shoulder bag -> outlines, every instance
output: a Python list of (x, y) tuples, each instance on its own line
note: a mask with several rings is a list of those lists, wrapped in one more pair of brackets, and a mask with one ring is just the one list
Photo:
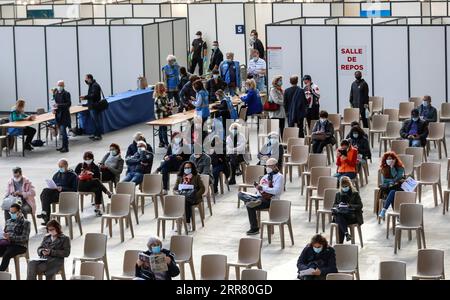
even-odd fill
[(102, 90), (101, 91), (102, 99), (97, 103), (94, 104), (94, 109), (98, 111), (103, 111), (107, 109), (109, 105), (109, 103), (105, 97)]

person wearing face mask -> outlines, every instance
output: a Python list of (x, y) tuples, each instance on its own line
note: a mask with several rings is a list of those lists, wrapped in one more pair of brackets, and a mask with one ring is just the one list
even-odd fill
[(248, 214), (250, 226), (250, 230), (247, 231), (247, 235), (255, 235), (259, 233), (259, 228), (257, 218), (257, 210), (266, 209), (270, 207), (271, 201), (278, 200), (283, 191), (284, 183), (284, 177), (280, 173), (277, 165), (278, 161), (274, 158), (271, 158), (266, 161), (266, 169), (265, 167), (266, 174), (260, 179), (259, 183), (253, 182), (257, 193), (253, 194), (242, 192), (238, 192), (238, 199), (244, 202), (246, 206)]
[(198, 65), (199, 69), (199, 76), (203, 76), (203, 66), (207, 59), (207, 46), (206, 42), (202, 39), (202, 32), (197, 30), (196, 37), (193, 41), (191, 47), (191, 63), (189, 71), (193, 75), (197, 65)]
[(211, 183), (212, 181), (211, 160), (210, 156), (203, 151), (202, 146), (203, 145), (197, 143), (192, 146), (194, 150), (189, 159), (189, 161), (195, 164), (198, 173), (204, 175), (208, 175), (210, 178)]
[(154, 152), (150, 144), (147, 143), (145, 137), (142, 132), (136, 132), (133, 137), (133, 142), (128, 146), (127, 151), (125, 157), (130, 157), (132, 156), (138, 151), (137, 142), (142, 141), (146, 143), (146, 148), (148, 152), (154, 153)]
[(394, 203), (395, 193), (398, 191), (402, 191), (401, 185), (404, 180), (405, 171), (404, 166), (402, 162), (399, 158), (396, 153), (392, 152), (386, 152), (382, 158), (380, 167), (381, 175), (380, 196), (381, 199), (385, 199), (383, 206), (379, 214), (379, 218), (384, 218), (387, 209), (391, 206), (393, 207)]
[(224, 94), (223, 90), (219, 89), (215, 93), (217, 101), (221, 101), (220, 102), (219, 104), (213, 104), (212, 108), (217, 110), (216, 114), (216, 118), (219, 118), (222, 125), (222, 129), (216, 129), (216, 132), (220, 131), (224, 132), (227, 120), (231, 118), (231, 113), (236, 114), (233, 116), (237, 116), (237, 111), (231, 111), (236, 109), (233, 107), (231, 99)]
[(305, 280), (325, 280), (328, 273), (337, 273), (338, 271), (336, 265), (336, 256), (334, 248), (329, 245), (325, 237), (319, 234), (315, 234), (312, 238), (310, 242), (302, 251), (297, 261), (298, 279)]
[(348, 177), (352, 179), (356, 178), (357, 166), (358, 150), (351, 145), (349, 141), (344, 139), (340, 142), (340, 147), (337, 151), (337, 158), (336, 160), (337, 172), (334, 176), (339, 179), (344, 176)]
[(178, 112), (183, 112), (183, 110), (187, 111), (192, 109), (195, 108), (191, 101), (191, 99), (196, 97), (196, 92), (193, 87), (193, 83), (198, 80), (200, 79), (200, 77), (196, 75), (191, 75), (188, 82), (184, 85), (180, 91), (179, 95), (180, 97), (180, 104), (178, 108)]
[(322, 153), (324, 147), (328, 144), (334, 145), (336, 143), (336, 139), (334, 137), (334, 128), (332, 123), (328, 119), (328, 111), (321, 111), (319, 115), (320, 119), (316, 123), (313, 128), (311, 136), (312, 140), (312, 149), (313, 153)]
[(258, 165), (265, 166), (268, 159), (273, 158), (277, 160), (277, 166), (279, 170), (282, 170), (283, 156), (284, 151), (283, 147), (279, 142), (279, 133), (274, 131), (269, 133), (267, 137), (267, 141), (262, 147), (260, 151), (257, 156), (259, 160)]
[(310, 75), (304, 75), (302, 79), (304, 85), (303, 88), (305, 96), (307, 107), (306, 115), (307, 121), (308, 126), (310, 126), (311, 120), (317, 120), (319, 116), (320, 104), (319, 100), (320, 98), (320, 92), (319, 88), (316, 84), (312, 82), (312, 79)]
[(231, 175), (228, 181), (229, 185), (233, 185), (236, 184), (235, 177), (241, 163), (245, 161), (243, 155), (245, 152), (246, 143), (246, 139), (244, 135), (240, 131), (242, 130), (240, 123), (232, 123), (229, 129), (230, 133), (226, 139), (226, 155), (228, 156), (231, 169)]
[[(190, 102), (194, 105), (197, 117), (201, 117), (202, 119), (202, 125), (201, 129), (203, 134), (202, 135), (203, 139), (207, 136), (207, 132), (204, 125), (210, 115), (209, 102), (208, 98), (209, 96), (207, 91), (206, 91), (204, 86), (202, 80), (198, 79), (200, 80), (195, 81), (193, 85), (193, 87), (196, 93), (196, 98), (192, 97)], [(192, 133), (194, 133), (194, 130), (191, 130)]]
[(101, 114), (103, 112), (95, 108), (100, 101), (102, 96), (102, 90), (100, 86), (93, 77), (92, 73), (85, 76), (85, 82), (88, 86), (88, 94), (84, 96), (80, 96), (80, 100), (87, 100), (87, 107), (89, 108), (89, 112), (93, 123), (94, 129), (94, 134), (91, 136), (89, 138), (95, 141), (102, 139), (103, 130)]
[(362, 73), (359, 71), (355, 71), (355, 81), (352, 83), (350, 92), (349, 101), (352, 108), (359, 108), (361, 120), (362, 120), (364, 128), (368, 128), (368, 121), (366, 117), (366, 110), (369, 106), (369, 87), (366, 81), (362, 77)]
[(363, 129), (359, 126), (359, 123), (354, 126), (353, 125), (349, 133), (345, 139), (349, 140), (351, 145), (358, 150), (358, 161), (362, 160), (367, 161), (365, 160), (371, 159), (371, 151), (369, 141), (367, 136)]
[[(12, 169), (13, 176), (7, 183), (5, 198), (11, 197), (15, 197), (21, 201), (21, 208), (22, 212), (25, 216), (30, 213), (34, 214), (36, 209), (35, 200), (35, 194), (36, 196), (35, 188), (32, 183), (29, 179), (22, 175), (22, 170), (19, 166)], [(5, 220), (8, 220), (10, 218), (9, 209), (5, 209)]]
[(217, 101), (216, 92), (219, 90), (225, 90), (227, 86), (225, 82), (220, 77), (220, 73), (218, 69), (214, 69), (212, 72), (212, 78), (207, 81), (206, 84), (206, 90), (208, 93), (208, 97), (209, 103), (213, 103)]
[(180, 80), (179, 75), (180, 77), (180, 68), (176, 61), (176, 57), (173, 55), (167, 55), (167, 64), (162, 68), (163, 78), (164, 83), (167, 90), (167, 96), (170, 101), (174, 99), (178, 107), (180, 101), (179, 96), (179, 90), (178, 85)]
[(245, 83), (245, 84), (247, 91), (246, 95), (241, 96), (241, 101), (243, 101), (247, 107), (247, 113), (246, 117), (256, 114), (260, 114), (263, 110), (263, 106), (262, 104), (261, 97), (258, 90), (256, 88), (256, 83), (254, 79), (247, 79)]
[(424, 147), (426, 144), (426, 139), (428, 135), (428, 123), (424, 120), (420, 119), (419, 114), (419, 110), (414, 108), (411, 112), (411, 119), (404, 120), (402, 127), (400, 131), (400, 136), (404, 139), (409, 140), (409, 147)]
[(206, 187), (204, 186), (195, 164), (189, 161), (185, 161), (180, 167), (179, 171), (177, 175), (177, 179), (173, 189), (174, 193), (186, 196), (185, 197), (185, 215), (187, 226), (189, 231), (191, 231), (191, 227), (190, 223), (192, 216), (192, 205), (197, 204), (202, 201), (202, 196), (205, 191)]
[[(172, 108), (173, 106), (169, 99), (167, 95), (165, 86), (163, 82), (157, 82), (155, 86), (153, 94), (155, 107), (156, 117), (159, 119), (168, 118), (172, 113)], [(159, 136), (159, 148), (167, 147), (169, 143), (168, 140), (167, 130), (167, 126), (159, 126), (158, 132)]]
[(218, 41), (213, 41), (212, 46), (212, 52), (210, 58), (210, 62), (208, 70), (210, 71), (210, 72), (214, 70), (218, 70), (219, 67), (223, 60), (223, 54), (219, 48), (219, 44)]
[(159, 237), (150, 237), (147, 243), (148, 250), (142, 253), (148, 256), (154, 255), (165, 254), (165, 261), (167, 265), (168, 269), (166, 272), (153, 272), (149, 264), (142, 260), (138, 259), (136, 263), (135, 269), (135, 273), (136, 279), (145, 280), (171, 280), (171, 278), (179, 275), (180, 271), (175, 261), (175, 255), (169, 250), (162, 247), (162, 243)]
[(188, 81), (189, 83), (189, 79), (191, 75), (191, 74), (188, 73), (186, 67), (180, 67), (179, 71), (180, 75), (178, 86), (178, 90), (181, 91), (181, 90)]
[(223, 172), (227, 179), (230, 175), (230, 167), (225, 154), (224, 148), (224, 144), (220, 136), (216, 135), (216, 136), (212, 137), (211, 147), (209, 150), (209, 155), (211, 159), (212, 172), (213, 178), (213, 183), (214, 193), (217, 194), (218, 192), (218, 186), (220, 173)]
[(42, 225), (46, 226), (50, 216), (51, 210), (51, 203), (59, 203), (59, 194), (62, 192), (77, 192), (78, 188), (78, 179), (77, 175), (73, 171), (68, 169), (68, 161), (65, 159), (60, 159), (58, 162), (58, 171), (53, 175), (52, 179), (56, 186), (56, 189), (52, 188), (44, 188), (40, 195), (42, 211), (37, 217), (43, 219)]
[(283, 135), (283, 130), (284, 132), (286, 114), (284, 104), (283, 91), (282, 84), (283, 86), (282, 76), (274, 76), (272, 83), (272, 87), (270, 88), (268, 101), (272, 103), (278, 104), (278, 110), (273, 111), (269, 111), (269, 119), (278, 119), (279, 123), (280, 135)]
[[(13, 136), (18, 136), (23, 135), (25, 140), (24, 143), (24, 149), (29, 151), (33, 150), (31, 143), (35, 134), (36, 134), (36, 129), (32, 127), (28, 126), (22, 129), (20, 128), (8, 128), (8, 135)], [(12, 109), (9, 115), (9, 121), (11, 122), (32, 120), (36, 119), (34, 115), (29, 115), (25, 114), (25, 100), (19, 99), (16, 104)]]
[(121, 157), (121, 153), (119, 145), (112, 143), (109, 147), (109, 152), (106, 153), (99, 164), (101, 175), (102, 181), (105, 182), (112, 181), (115, 187), (120, 180), (120, 176), (123, 170), (124, 162), (123, 158)]
[(67, 129), (71, 127), (71, 118), (70, 111), (71, 101), (71, 97), (70, 93), (65, 90), (65, 85), (63, 80), (59, 80), (57, 84), (57, 89), (54, 94), (55, 107), (53, 111), (55, 115), (55, 120), (59, 130), (62, 136), (62, 147), (56, 150), (62, 152), (60, 153), (65, 153), (69, 151)]
[(261, 40), (259, 39), (258, 38), (258, 34), (256, 30), (254, 29), (253, 29), (250, 34), (250, 47), (257, 50), (260, 54), (260, 58), (263, 59), (264, 59), (265, 55), (265, 51), (264, 46)]
[(56, 220), (52, 220), (47, 223), (46, 228), (47, 232), (37, 250), (38, 256), (44, 260), (32, 260), (28, 262), (27, 280), (36, 280), (37, 275), (45, 274), (46, 280), (53, 280), (55, 276), (61, 269), (64, 264), (64, 259), (70, 255), (71, 245), (70, 239), (62, 233), (61, 226)]
[(284, 92), (283, 97), (284, 107), (287, 118), (288, 123), (288, 127), (293, 127), (297, 126), (299, 129), (299, 137), (304, 139), (304, 119), (306, 115), (307, 111), (307, 104), (304, 90), (298, 86), (298, 81), (299, 79), (297, 75), (290, 76), (290, 81), (291, 87), (287, 88)]
[(138, 151), (134, 155), (125, 159), (127, 166), (127, 172), (125, 177), (121, 182), (132, 182), (137, 185), (141, 184), (143, 180), (144, 174), (150, 174), (152, 167), (154, 154), (146, 150), (146, 143), (142, 141), (137, 142)]
[(95, 195), (95, 213), (98, 218), (102, 215), (101, 206), (103, 202), (103, 197), (102, 193), (105, 193), (111, 199), (111, 192), (104, 186), (100, 180), (101, 176), (100, 169), (94, 162), (94, 154), (90, 151), (86, 151), (83, 156), (83, 162), (79, 163), (76, 167), (74, 171), (78, 176), (78, 192), (93, 192)]
[(348, 176), (343, 176), (340, 180), (340, 192), (336, 193), (335, 201), (334, 202), (332, 212), (333, 212), (334, 222), (338, 224), (338, 233), (339, 239), (338, 243), (342, 244), (345, 236), (346, 241), (351, 241), (352, 237), (348, 232), (348, 225), (355, 224), (363, 225), (363, 214), (362, 210), (363, 206), (360, 195), (353, 185), (351, 180)]
[(265, 92), (266, 88), (265, 83), (266, 65), (266, 61), (260, 57), (258, 50), (254, 49), (253, 49), (251, 53), (251, 58), (248, 63), (247, 68), (247, 73), (251, 78), (255, 80), (257, 87), (257, 89), (261, 92)]
[(423, 96), (423, 100), (422, 104), (418, 107), (419, 113), (420, 118), (428, 123), (433, 122), (437, 122), (437, 109), (431, 105), (431, 96), (427, 95)]
[(219, 66), (220, 76), (225, 82), (227, 85), (226, 93), (227, 92), (232, 96), (236, 95), (237, 91), (241, 86), (240, 70), (238, 61), (234, 61), (234, 52), (226, 52), (226, 60), (222, 61), (222, 62)]

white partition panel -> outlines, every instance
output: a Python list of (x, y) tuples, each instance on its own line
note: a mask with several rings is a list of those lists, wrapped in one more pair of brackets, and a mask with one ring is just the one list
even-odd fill
[[(256, 21), (256, 28), (253, 28), (257, 30), (259, 39), (264, 43), (265, 39), (265, 25), (268, 24), (272, 23), (272, 3), (259, 3), (254, 7), (256, 7), (255, 11), (256, 13), (255, 17)], [(246, 34), (250, 35), (250, 31)]]
[(99, 5), (95, 4), (93, 5), (93, 9), (94, 17), (97, 18), (102, 18), (106, 17), (106, 5)]
[(144, 33), (144, 54), (145, 74), (149, 84), (153, 84), (161, 80), (160, 64), (159, 59), (159, 45), (158, 28), (156, 23), (151, 25), (147, 25), (143, 27)]
[(143, 55), (142, 26), (128, 26), (110, 26), (111, 42), (111, 51), (113, 91), (114, 94), (133, 89), (136, 89), (138, 76), (142, 76), (144, 72), (143, 69)]
[(173, 39), (172, 22), (163, 22), (165, 23), (160, 23), (158, 24), (159, 28), (160, 44), (160, 59), (161, 65), (162, 65), (160, 69), (166, 64), (166, 61), (167, 55), (172, 54), (174, 53), (173, 44)]
[(58, 80), (64, 80), (66, 90), (70, 92), (73, 105), (74, 104), (78, 103), (79, 95), (78, 57), (77, 54), (77, 44), (76, 27), (50, 27), (52, 26), (46, 28), (47, 40), (47, 61), (48, 83), (48, 89), (55, 87)]
[(14, 52), (13, 27), (0, 27), (0, 71), (0, 111), (9, 111), (14, 104), (16, 99), (15, 67), (14, 62)]
[[(109, 28), (106, 26), (80, 26), (78, 29), (79, 57), (80, 73), (80, 82), (84, 83), (84, 76), (89, 73), (92, 74), (97, 81), (101, 86), (106, 97), (112, 93), (111, 88), (110, 50), (109, 35)], [(81, 84), (81, 95), (85, 95), (87, 91), (87, 85)]]
[[(337, 112), (336, 65), (336, 56), (334, 55), (335, 43), (335, 27), (327, 26), (302, 26), (302, 51), (303, 75), (307, 74), (311, 75), (313, 82), (317, 84), (319, 87), (321, 95), (320, 100), (321, 107), (331, 113)], [(320, 35), (320, 39), (316, 38)]]
[[(370, 26), (338, 26), (337, 29), (338, 73), (339, 105), (339, 111), (342, 112), (344, 108), (350, 107), (349, 100), (350, 87), (354, 80), (354, 72), (359, 69), (362, 73), (363, 77), (369, 85), (369, 95), (372, 95), (371, 46), (371, 30)], [(352, 59), (355, 58), (357, 62), (348, 62), (348, 59)], [(346, 49), (346, 54), (342, 54), (343, 49)], [(363, 66), (362, 70), (357, 66)], [(362, 50), (362, 54), (357, 53)]]
[(215, 27), (216, 21), (215, 4), (190, 4), (188, 10), (189, 18), (189, 35), (188, 37), (191, 44), (194, 38), (197, 31), (201, 31), (203, 36), (203, 40), (206, 41), (208, 50), (208, 58), (210, 51), (212, 41), (216, 40), (217, 35), (216, 26)]
[[(230, 51), (234, 52), (236, 60), (242, 63), (245, 63), (245, 51), (246, 47), (245, 42), (245, 34), (236, 34), (236, 25), (244, 25), (244, 12), (242, 4), (233, 4), (217, 4), (217, 34), (220, 48), (224, 54)], [(225, 18), (220, 16), (228, 16)]]
[(120, 18), (127, 17), (132, 17), (132, 5), (124, 4), (117, 5), (109, 4), (110, 5), (106, 5), (106, 15), (108, 18), (112, 18), (116, 17)]
[(407, 27), (397, 26), (375, 26), (373, 29), (373, 47), (374, 89), (373, 94), (377, 96), (384, 96), (384, 108), (398, 108), (398, 103), (408, 99), (408, 59), (407, 55), (408, 51)]
[[(448, 73), (450, 70), (450, 61), (448, 58), (447, 60), (447, 96), (445, 102), (449, 102), (449, 94), (448, 94), (450, 91), (450, 77)], [(447, 57), (449, 57), (450, 53), (450, 27), (448, 26), (446, 26), (447, 42), (446, 48), (447, 52)]]
[(151, 4), (141, 5), (135, 4), (133, 9), (134, 17), (160, 17), (160, 14), (159, 5), (149, 5)]
[(90, 18), (94, 17), (93, 6), (89, 4), (90, 5), (80, 5), (80, 17), (83, 18)]
[(171, 17), (172, 13), (171, 12), (171, 5), (170, 3), (168, 4), (160, 4), (161, 17)]
[(186, 24), (186, 20), (178, 20), (173, 22), (174, 42), (174, 53), (177, 58), (177, 61), (180, 66), (187, 66), (187, 47), (186, 32), (187, 28)]
[(27, 111), (33, 111), (40, 107), (47, 108), (47, 100), (46, 67), (45, 44), (45, 40), (44, 27), (15, 27), (15, 39), (17, 78), (18, 98), (22, 98), (26, 100), (27, 103), (26, 108)]
[(187, 11), (187, 4), (171, 4), (171, 9), (172, 17), (186, 17), (188, 16)]
[(273, 3), (273, 21), (276, 22), (289, 19), (298, 18), (302, 16), (302, 4), (300, 3), (275, 3), (277, 2)]
[(435, 106), (439, 106), (442, 101), (445, 101), (446, 97), (445, 84), (446, 86), (445, 77), (446, 73), (445, 62), (445, 26), (411, 26), (409, 39), (410, 43), (410, 86), (411, 96), (422, 96), (427, 94), (431, 96)]
[(303, 3), (303, 9), (302, 14), (303, 12), (303, 17), (323, 17), (330, 16), (331, 12), (330, 5), (332, 4), (328, 3)]
[(255, 13), (255, 4), (253, 3), (244, 3), (245, 19), (245, 33), (247, 37), (246, 44), (246, 54), (247, 61), (249, 58), (250, 47), (249, 42), (249, 37), (251, 30), (256, 28)]
[(408, 2), (402, 3), (397, 2), (395, 3), (393, 2), (391, 7), (391, 15), (394, 16), (411, 16), (409, 17), (416, 16), (421, 16), (421, 2)]

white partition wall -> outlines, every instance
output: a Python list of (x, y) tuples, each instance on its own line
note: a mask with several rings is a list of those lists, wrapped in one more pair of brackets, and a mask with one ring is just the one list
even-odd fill
[(139, 5), (135, 4), (137, 5), (133, 5), (133, 11), (134, 17), (160, 17), (160, 12), (159, 5), (152, 5), (148, 4), (144, 5)]
[(219, 43), (220, 48), (224, 54), (230, 51), (235, 53), (234, 59), (242, 63), (245, 63), (246, 55), (245, 56), (246, 42), (246, 38), (245, 34), (236, 34), (236, 25), (244, 25), (244, 10), (242, 4), (228, 4), (226, 5), (216, 5), (217, 13), (217, 35)]
[(163, 22), (165, 23), (160, 23), (158, 24), (159, 28), (159, 36), (162, 37), (163, 41), (165, 41), (160, 43), (160, 61), (162, 65), (165, 65), (167, 60), (166, 61), (168, 53), (169, 54), (174, 54), (173, 43), (173, 33), (172, 22)]
[(159, 41), (158, 29), (157, 24), (152, 24), (143, 26), (144, 36), (144, 66), (146, 77), (150, 85), (161, 80), (160, 64)]
[(0, 111), (9, 111), (14, 104), (16, 100), (15, 64), (14, 49), (13, 31), (13, 27), (0, 27), (0, 71)]
[(187, 51), (187, 40), (186, 36), (187, 28), (187, 24), (186, 20), (178, 20), (173, 22), (174, 44), (174, 53), (177, 58), (178, 64), (181, 66), (187, 66), (187, 59), (186, 55)]
[(215, 4), (191, 4), (188, 8), (189, 29), (189, 33), (188, 38), (191, 44), (194, 38), (197, 31), (201, 31), (203, 36), (203, 40), (206, 41), (208, 49), (208, 57), (212, 42), (217, 39), (216, 23)]
[(277, 2), (273, 3), (273, 22), (277, 22), (290, 19), (297, 18), (301, 16), (302, 16), (302, 4), (300, 3), (275, 3)]
[[(261, 41), (265, 41), (265, 25), (271, 23), (272, 21), (272, 4), (270, 3), (261, 3), (256, 5), (255, 6), (255, 16), (256, 24), (254, 29), (256, 29), (258, 33), (258, 37)], [(250, 32), (248, 32), (249, 36)]]

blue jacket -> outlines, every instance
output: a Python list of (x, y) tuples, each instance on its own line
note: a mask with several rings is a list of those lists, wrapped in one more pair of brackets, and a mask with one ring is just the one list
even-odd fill
[(247, 116), (255, 114), (258, 114), (262, 112), (263, 108), (262, 102), (258, 92), (256, 89), (249, 89), (246, 95), (242, 96), (241, 99), (248, 106), (247, 115)]
[(202, 89), (196, 93), (196, 99), (193, 103), (195, 107), (195, 109), (198, 115), (199, 115), (203, 118), (208, 118), (210, 115), (208, 93), (206, 90)]
[[(223, 80), (229, 85), (231, 81), (230, 77), (229, 66), (228, 62), (225, 60), (221, 62), (221, 63), (219, 66), (220, 75)], [(236, 83), (236, 87), (240, 87), (241, 83), (240, 72), (239, 66), (239, 62), (237, 61), (233, 61), (234, 67), (235, 68), (236, 80), (235, 85)]]

